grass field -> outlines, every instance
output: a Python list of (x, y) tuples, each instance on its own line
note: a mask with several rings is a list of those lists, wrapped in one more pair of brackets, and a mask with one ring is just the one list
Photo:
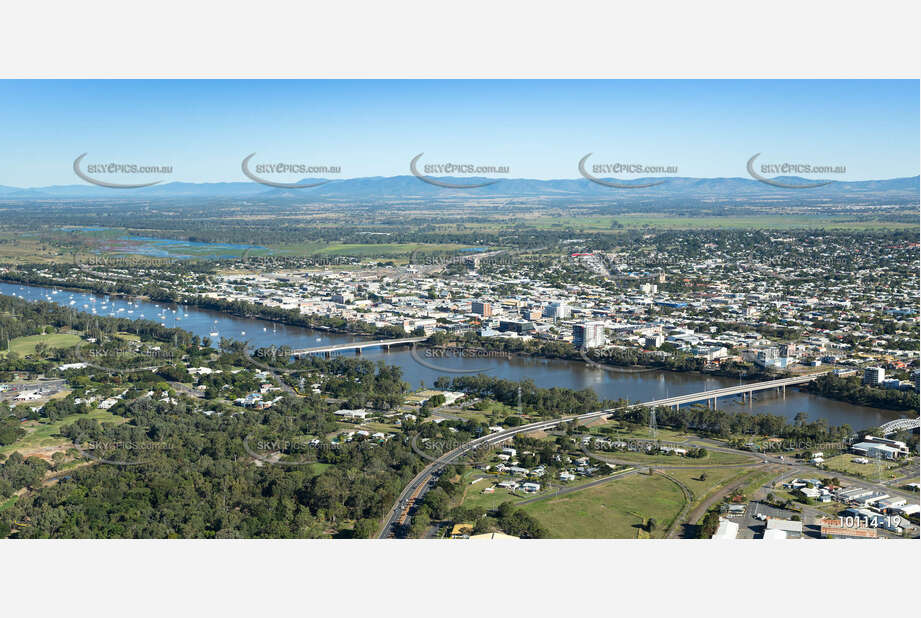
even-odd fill
[[(51, 348), (64, 348), (76, 346), (80, 341), (80, 337), (74, 334), (45, 334), (43, 335), (35, 335), (15, 338), (10, 341), (9, 351), (15, 352), (21, 356), (34, 354), (37, 344), (44, 343)], [(7, 351), (2, 351), (0, 355), (6, 355)]]
[(611, 227), (614, 221), (628, 228), (687, 229), (807, 229), (814, 228), (837, 229), (910, 229), (919, 227), (916, 223), (908, 223), (880, 220), (857, 221), (853, 216), (841, 215), (814, 216), (797, 214), (781, 215), (744, 215), (683, 217), (677, 216), (642, 214), (625, 214), (610, 216), (581, 216), (559, 217), (540, 216), (532, 218), (526, 218), (524, 222), (540, 229), (572, 229), (598, 232), (609, 231), (615, 233), (619, 231)]
[(780, 469), (774, 466), (767, 466), (758, 470), (758, 472), (750, 476), (747, 482), (742, 488), (742, 493), (751, 498), (761, 486), (768, 484), (773, 479), (777, 477)]
[(484, 413), (474, 411), (467, 409), (460, 409), (448, 407), (444, 407), (434, 411), (433, 415), (437, 417), (441, 411), (449, 418), (454, 417), (458, 417), (462, 419), (480, 423), (488, 423), (488, 419)]
[[(676, 469), (667, 471), (668, 475), (684, 483), (694, 494), (693, 507), (712, 492), (729, 485), (732, 481), (752, 472), (747, 468), (717, 468), (715, 469)], [(705, 479), (701, 480), (701, 474), (705, 475)]]
[(0, 231), (0, 262), (20, 264), (25, 263), (58, 263), (72, 261), (72, 255), (63, 248), (54, 246), (39, 239), (36, 235), (22, 234), (16, 232)]
[(497, 479), (493, 478), (487, 478), (474, 485), (469, 485), (469, 480), (465, 488), (466, 494), (461, 504), (467, 508), (481, 507), (488, 511), (495, 509), (504, 502), (510, 501), (519, 502), (522, 498), (503, 488), (496, 488), (494, 493), (490, 494), (484, 494), (483, 490), (493, 485)]
[[(591, 428), (590, 433), (621, 439), (629, 439), (648, 440), (653, 438), (649, 427), (638, 427), (634, 425), (628, 425), (619, 421), (610, 421), (608, 422)], [(661, 428), (657, 430), (657, 438), (662, 441), (681, 442), (688, 440), (690, 438), (690, 434), (674, 430)], [(614, 433), (601, 431), (609, 428), (614, 428)]]
[(389, 424), (375, 421), (370, 421), (359, 424), (358, 428), (373, 432), (394, 433), (399, 431), (399, 427), (393, 424)]
[(559, 497), (533, 503), (522, 507), (539, 521), (548, 531), (551, 538), (613, 538), (634, 539), (650, 516), (656, 520), (657, 526), (651, 537), (660, 539), (684, 505), (683, 493), (675, 484), (660, 475), (651, 476), (634, 474), (597, 486)]
[(22, 425), (29, 433), (12, 444), (0, 448), (0, 457), (4, 458), (14, 452), (18, 451), (24, 455), (45, 449), (69, 445), (70, 441), (59, 434), (61, 428), (81, 418), (87, 418), (94, 419), (101, 423), (106, 422), (122, 423), (128, 420), (123, 417), (115, 415), (107, 411), (97, 409), (85, 414), (74, 414), (54, 422), (34, 421), (28, 421)]
[[(825, 460), (824, 465), (828, 472), (839, 472), (850, 475), (863, 477), (871, 479), (875, 479), (877, 474), (877, 468), (875, 460), (870, 458), (870, 463), (866, 464), (861, 464), (851, 461), (859, 456), (845, 453)], [(899, 464), (887, 464), (883, 461), (881, 467), (883, 479), (888, 478), (888, 470), (899, 467)]]

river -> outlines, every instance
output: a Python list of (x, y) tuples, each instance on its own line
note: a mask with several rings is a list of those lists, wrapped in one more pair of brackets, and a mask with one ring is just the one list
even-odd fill
[[(407, 347), (397, 347), (389, 351), (377, 348), (363, 349), (361, 358), (401, 366), (405, 380), (415, 387), (432, 384), (438, 376), (472, 375), (451, 373), (449, 369), (481, 369), (486, 375), (517, 381), (530, 378), (538, 387), (591, 388), (603, 399), (625, 398), (634, 401), (644, 401), (737, 385), (737, 379), (700, 374), (652, 370), (633, 373), (608, 371), (574, 361), (532, 358), (431, 359), (416, 351), (426, 364), (435, 364), (449, 370), (442, 372), (418, 363)], [(288, 345), (292, 348), (305, 348), (360, 340), (360, 337), (278, 324), (266, 320), (242, 318), (187, 306), (141, 301), (96, 294), (0, 282), (0, 294), (16, 296), (31, 301), (48, 301), (103, 316), (155, 320), (169, 327), (181, 328), (205, 338), (215, 331), (222, 337), (246, 341), (251, 348)], [(848, 424), (855, 429), (869, 428), (907, 415), (903, 413), (844, 403), (788, 387), (785, 397), (770, 390), (756, 393), (751, 403), (742, 403), (740, 398), (719, 399), (719, 407), (731, 410), (772, 413), (791, 419), (803, 411), (811, 422), (824, 417), (830, 425)]]

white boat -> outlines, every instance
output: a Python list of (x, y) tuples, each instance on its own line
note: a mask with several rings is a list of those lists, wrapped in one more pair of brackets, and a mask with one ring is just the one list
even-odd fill
[(214, 332), (210, 332), (209, 335), (211, 337), (218, 337), (219, 335), (220, 334), (216, 331), (212, 331)]

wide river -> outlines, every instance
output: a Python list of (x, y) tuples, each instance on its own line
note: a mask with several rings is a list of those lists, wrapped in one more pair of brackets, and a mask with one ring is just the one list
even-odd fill
[[(32, 301), (48, 301), (103, 316), (155, 320), (169, 327), (178, 327), (204, 337), (215, 331), (222, 337), (248, 341), (250, 348), (287, 345), (293, 348), (304, 348), (361, 340), (357, 337), (279, 324), (267, 320), (241, 318), (186, 306), (140, 301), (95, 294), (0, 282), (0, 294), (11, 295)], [(527, 358), (431, 359), (420, 350), (415, 353), (427, 364), (452, 369), (478, 369), (491, 376), (517, 381), (530, 378), (538, 387), (591, 388), (603, 399), (625, 398), (634, 401), (645, 401), (731, 386), (738, 383), (736, 379), (692, 373), (653, 371), (630, 373), (610, 371), (573, 361)], [(719, 401), (719, 407), (733, 410), (772, 413), (792, 419), (800, 412), (805, 412), (809, 420), (826, 419), (830, 425), (848, 424), (855, 429), (873, 427), (906, 414), (845, 403), (788, 388), (784, 398), (773, 391), (756, 392), (753, 402), (743, 404), (739, 398), (724, 398)], [(438, 371), (417, 362), (406, 346), (387, 351), (379, 348), (363, 349), (362, 358), (382, 361), (402, 368), (406, 380), (415, 388), (423, 384), (430, 386), (438, 376), (473, 375)]]

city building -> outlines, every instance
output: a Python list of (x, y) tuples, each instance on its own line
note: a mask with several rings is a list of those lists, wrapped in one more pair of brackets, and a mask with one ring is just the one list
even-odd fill
[(795, 539), (802, 538), (803, 534), (803, 522), (770, 517), (766, 521), (766, 527), (763, 539)]
[(529, 321), (513, 320), (500, 320), (498, 331), (503, 332), (514, 332), (521, 335), (534, 331), (535, 327), (533, 323)]
[(898, 448), (878, 443), (865, 441), (852, 445), (851, 450), (856, 454), (874, 458), (878, 456), (883, 459), (893, 460), (898, 458), (902, 454)]
[(905, 442), (886, 438), (871, 436), (873, 435), (866, 435), (863, 439), (867, 442), (876, 443), (888, 446), (889, 447), (897, 449), (901, 455), (909, 455), (910, 450)]
[(490, 317), (493, 313), (491, 304), (487, 302), (477, 301), (473, 301), (471, 305), (471, 312), (484, 317)]
[(572, 313), (571, 309), (565, 301), (561, 301), (557, 302), (552, 302), (543, 309), (543, 317), (555, 319), (566, 319), (571, 317)]
[(864, 369), (863, 384), (874, 386), (879, 385), (885, 380), (885, 369), (878, 367), (871, 367)]
[(543, 317), (542, 312), (540, 308), (532, 307), (525, 307), (520, 310), (520, 317), (525, 320), (532, 321), (536, 321)]
[(586, 322), (586, 323), (574, 325), (573, 330), (573, 345), (578, 348), (583, 349), (589, 349), (602, 346), (605, 344), (604, 322)]

